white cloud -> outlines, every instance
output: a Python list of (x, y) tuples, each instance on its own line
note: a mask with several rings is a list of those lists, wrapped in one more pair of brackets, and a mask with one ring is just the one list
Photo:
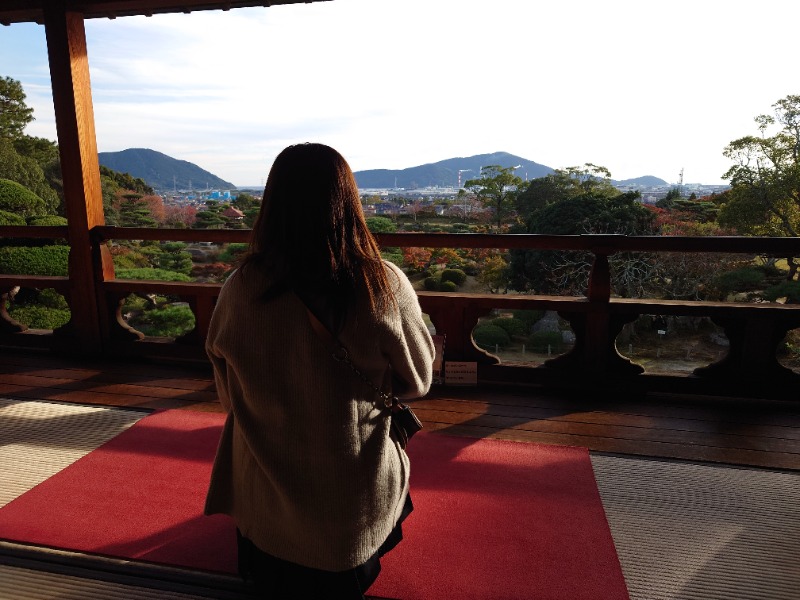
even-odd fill
[[(634, 0), (540, 2), (455, 0), (338, 0), (314, 4), (86, 21), (98, 145), (102, 152), (145, 146), (194, 163), (240, 186), (262, 181), (274, 156), (289, 142), (316, 140), (336, 146), (356, 169), (403, 168), (450, 158), (503, 150), (558, 168), (591, 162), (608, 167), (616, 179), (650, 174), (675, 182), (682, 167), (688, 182), (717, 183), (728, 166), (721, 152), (729, 141), (754, 131), (753, 118), (785, 95), (800, 93), (796, 71), (795, 26), (800, 16), (800, 4), (792, 0), (764, 0), (756, 6), (749, 0), (676, 0), (667, 4)], [(21, 79), (37, 116), (31, 134), (55, 137), (42, 26), (15, 25), (0, 29), (0, 74)]]

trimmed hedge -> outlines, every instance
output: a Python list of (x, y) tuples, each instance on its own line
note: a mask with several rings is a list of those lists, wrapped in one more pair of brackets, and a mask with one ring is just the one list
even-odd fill
[(764, 272), (754, 267), (745, 267), (721, 274), (716, 279), (716, 284), (724, 295), (730, 294), (736, 292), (754, 291), (762, 288), (766, 275)]
[(48, 211), (45, 201), (27, 188), (14, 181), (6, 179), (0, 179), (0, 209), (19, 215), (25, 218), (37, 215), (45, 215)]
[(535, 310), (515, 309), (511, 311), (514, 318), (523, 322), (529, 329), (545, 315), (545, 311), (537, 309)]
[(441, 276), (441, 281), (444, 282), (449, 281), (455, 283), (456, 286), (462, 286), (466, 280), (467, 275), (463, 270), (459, 269), (453, 269), (447, 268), (442, 271)]
[(481, 347), (488, 350), (493, 351), (496, 346), (503, 348), (509, 345), (511, 341), (510, 337), (505, 329), (492, 324), (483, 324), (476, 327), (472, 332), (472, 336), (476, 344)]
[(532, 334), (527, 338), (526, 347), (533, 352), (545, 353), (549, 350), (556, 354), (562, 352), (564, 344), (561, 331), (540, 331)]
[(800, 282), (796, 281), (784, 281), (779, 284), (770, 287), (764, 291), (764, 298), (770, 301), (775, 301), (779, 298), (785, 297), (787, 303), (795, 304), (800, 302)]
[(530, 326), (521, 320), (514, 318), (501, 317), (492, 320), (490, 324), (503, 328), (512, 337), (521, 337), (527, 335), (530, 331)]
[(4, 210), (0, 210), (0, 225), (7, 226), (23, 226), (27, 224), (24, 218), (18, 215)]
[(46, 329), (50, 330), (59, 328), (65, 324), (70, 320), (71, 314), (69, 309), (61, 309), (35, 305), (28, 305), (24, 306), (16, 306), (8, 311), (11, 318), (34, 329)]
[(195, 325), (195, 316), (188, 306), (166, 306), (164, 307), (145, 311), (130, 319), (129, 325), (147, 336), (160, 337), (177, 337), (191, 331)]
[(18, 246), (0, 247), (0, 272), (7, 274), (18, 274), (48, 276), (68, 276), (68, 259), (70, 247), (61, 245), (51, 245), (36, 247)]
[(192, 278), (182, 273), (162, 269), (150, 268), (136, 268), (132, 269), (116, 269), (116, 277), (120, 279), (147, 280), (186, 282), (192, 281)]
[(42, 216), (35, 216), (28, 219), (28, 225), (33, 226), (66, 226), (68, 223), (66, 218), (58, 215), (44, 215)]
[(230, 263), (236, 263), (248, 250), (250, 244), (244, 243), (229, 243), (218, 256), (218, 260), (221, 262)]

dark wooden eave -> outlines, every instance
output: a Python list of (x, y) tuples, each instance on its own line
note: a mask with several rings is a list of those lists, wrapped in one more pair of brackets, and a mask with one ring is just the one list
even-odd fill
[(79, 13), (85, 18), (111, 18), (140, 15), (148, 16), (167, 13), (185, 13), (203, 10), (227, 10), (244, 7), (268, 7), (278, 5), (309, 3), (331, 0), (155, 0), (3, 0), (0, 4), (0, 23), (7, 26), (12, 23), (31, 22), (42, 23), (45, 5), (56, 5), (67, 11)]

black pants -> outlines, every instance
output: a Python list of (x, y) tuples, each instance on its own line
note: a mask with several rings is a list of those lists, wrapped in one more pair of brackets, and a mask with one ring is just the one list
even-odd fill
[(261, 598), (273, 600), (315, 600), (319, 599), (364, 600), (364, 594), (377, 578), (381, 569), (380, 558), (395, 547), (402, 539), (402, 522), (413, 510), (410, 494), (406, 499), (400, 519), (380, 548), (364, 563), (352, 569), (339, 572), (326, 571), (303, 566), (277, 558), (261, 550), (237, 530), (238, 562), (239, 573), (243, 579), (252, 581)]

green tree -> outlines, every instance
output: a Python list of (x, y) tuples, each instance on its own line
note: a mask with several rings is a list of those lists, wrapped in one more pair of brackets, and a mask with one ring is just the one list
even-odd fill
[(34, 120), (33, 109), (27, 106), (25, 93), (20, 82), (9, 77), (0, 78), (0, 177), (15, 181), (26, 187), (42, 198), (48, 206), (48, 211), (55, 214), (63, 202), (63, 187), (57, 143), (42, 138), (24, 135), (25, 127)]
[(535, 226), (533, 222), (538, 211), (563, 200), (580, 196), (588, 196), (598, 198), (610, 198), (618, 195), (619, 191), (612, 186), (610, 172), (604, 167), (589, 163), (585, 163), (582, 167), (574, 166), (563, 169), (557, 169), (552, 174), (532, 180), (516, 198), (516, 208), (525, 232), (533, 232)]
[[(724, 155), (735, 164), (722, 176), (730, 181), (731, 187), (727, 202), (721, 207), (718, 221), (721, 225), (735, 228), (740, 234), (796, 237), (800, 231), (800, 95), (789, 95), (772, 105), (774, 115), (761, 115), (754, 118), (760, 135), (743, 137), (733, 141), (725, 148)], [(795, 257), (786, 257), (789, 268), (787, 278), (796, 279), (799, 265)]]
[(259, 209), (261, 204), (261, 199), (244, 192), (239, 192), (236, 197), (230, 204), (246, 214), (248, 210), (250, 210), (254, 208)]
[(206, 203), (206, 210), (198, 211), (195, 217), (195, 221), (192, 227), (196, 229), (211, 229), (224, 227), (229, 221), (221, 215), (225, 207), (219, 202), (214, 200), (208, 200)]
[[(0, 137), (0, 178), (13, 181), (23, 186), (38, 196), (45, 204), (45, 210), (50, 214), (57, 214), (61, 200), (58, 194), (53, 188), (41, 166), (34, 158), (21, 155), (16, 149), (12, 141)], [(55, 178), (60, 183), (60, 167)]]
[(260, 206), (250, 208), (244, 211), (244, 225), (248, 228), (253, 228), (260, 212)]
[(150, 207), (139, 193), (131, 191), (124, 191), (119, 194), (118, 206), (119, 220), (120, 225), (126, 227), (155, 227), (156, 223), (151, 214)]
[[(572, 197), (546, 206), (535, 213), (529, 221), (530, 233), (565, 235), (596, 234), (613, 234), (644, 235), (654, 233), (655, 214), (639, 202), (640, 194), (636, 192), (618, 193), (612, 197), (606, 197), (603, 191), (599, 191), (599, 195), (588, 194)], [(587, 253), (540, 250), (511, 250), (510, 257), (511, 286), (518, 290), (535, 290), (540, 293), (578, 294), (585, 292), (593, 258)], [(616, 286), (615, 292), (622, 296), (631, 296), (646, 283), (650, 269), (646, 263), (627, 255), (613, 255), (611, 267), (615, 275), (612, 279)]]
[(514, 213), (515, 199), (524, 186), (524, 181), (514, 174), (516, 167), (502, 167), (498, 165), (492, 165), (481, 168), (480, 177), (466, 181), (464, 185), (464, 189), (474, 194), (482, 204), (493, 211), (497, 231), (501, 229), (503, 223), (509, 220)]
[(138, 193), (143, 196), (154, 195), (155, 193), (152, 187), (147, 184), (143, 179), (134, 177), (127, 173), (121, 173), (100, 164), (100, 172), (101, 178), (105, 178), (109, 183), (111, 188), (129, 190)]
[(182, 242), (163, 242), (160, 246), (161, 252), (156, 258), (158, 268), (182, 273), (187, 275), (191, 272), (192, 266), (192, 258), (190, 254), (185, 251), (187, 244)]
[(57, 245), (49, 245), (38, 247), (26, 247), (16, 246), (0, 247), (0, 272), (8, 274), (19, 274), (53, 276), (67, 276), (69, 246)]
[(195, 216), (195, 221), (192, 228), (197, 229), (210, 229), (219, 228), (225, 225), (227, 221), (218, 213), (216, 212), (206, 210), (197, 212)]
[(247, 251), (249, 247), (249, 243), (228, 243), (219, 255), (218, 259), (220, 262), (232, 264), (237, 263), (244, 255)]
[(20, 82), (10, 77), (1, 77), (0, 82), (0, 137), (9, 140), (14, 140), (22, 136), (27, 125), (34, 120), (32, 108), (28, 107), (25, 101), (26, 96)]
[(26, 225), (26, 220), (22, 217), (14, 213), (10, 212), (0, 209), (0, 225), (4, 225), (22, 226)]
[(48, 212), (46, 204), (43, 199), (38, 196), (33, 192), (17, 182), (6, 179), (0, 179), (0, 210), (12, 213), (24, 218), (47, 214)]
[(664, 198), (658, 200), (655, 205), (660, 208), (669, 209), (673, 208), (676, 201), (680, 200), (682, 197), (680, 189), (677, 187), (672, 187), (667, 193)]
[(800, 229), (800, 95), (791, 95), (773, 104), (774, 115), (761, 115), (755, 118), (760, 135), (746, 136), (730, 142), (723, 154), (734, 163), (723, 177), (730, 180), (731, 188), (727, 201), (722, 207), (719, 218), (721, 225), (735, 227), (740, 234), (748, 235), (797, 236)]
[(373, 233), (393, 233), (397, 231), (397, 225), (390, 219), (386, 217), (376, 216), (366, 217), (366, 222), (369, 230)]
[(572, 196), (570, 183), (564, 179), (563, 172), (557, 172), (553, 174), (531, 180), (526, 188), (516, 197), (516, 208), (526, 232), (531, 229), (531, 220), (537, 212), (547, 206), (568, 198)]
[(714, 202), (702, 199), (698, 199), (693, 199), (689, 198), (687, 199), (683, 198), (675, 200), (672, 204), (670, 210), (683, 214), (685, 218), (700, 223), (716, 223), (719, 213), (719, 208)]
[(58, 215), (46, 215), (42, 216), (38, 216), (32, 217), (28, 220), (27, 224), (31, 226), (66, 226), (68, 223), (66, 218)]

